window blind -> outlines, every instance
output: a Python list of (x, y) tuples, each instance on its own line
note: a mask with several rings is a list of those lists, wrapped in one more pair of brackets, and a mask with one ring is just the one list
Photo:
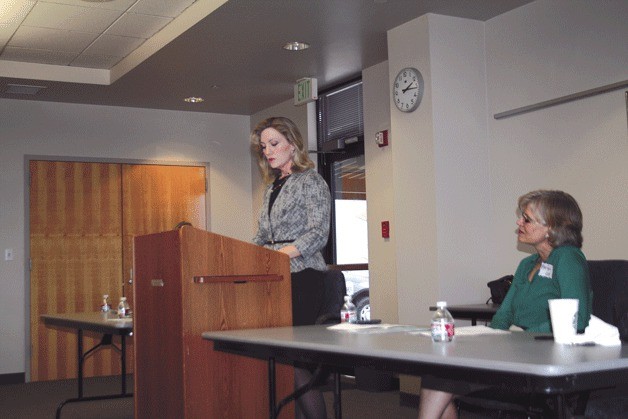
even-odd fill
[(362, 96), (362, 81), (357, 81), (322, 94), (319, 96), (318, 111), (318, 129), (319, 145), (325, 144), (325, 142), (356, 137), (363, 139), (364, 133), (363, 125)]

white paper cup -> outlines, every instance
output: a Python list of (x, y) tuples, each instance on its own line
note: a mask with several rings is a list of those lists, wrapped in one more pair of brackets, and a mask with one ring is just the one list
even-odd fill
[(571, 343), (577, 332), (577, 319), (579, 303), (579, 299), (548, 299), (552, 329), (555, 343)]

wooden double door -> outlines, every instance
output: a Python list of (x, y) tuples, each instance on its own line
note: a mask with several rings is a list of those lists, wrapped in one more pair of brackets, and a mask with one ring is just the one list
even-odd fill
[[(134, 236), (170, 230), (179, 222), (186, 221), (198, 228), (206, 229), (206, 166), (188, 166), (42, 161), (32, 160), (30, 164), (29, 212), (30, 216), (30, 301), (31, 381), (38, 381), (77, 377), (76, 332), (46, 327), (40, 319), (41, 313), (96, 312), (102, 303), (103, 294), (108, 294), (110, 303), (115, 308), (121, 296), (126, 296), (134, 307), (132, 280)], [(86, 360), (84, 367), (85, 376), (115, 375), (120, 371), (118, 354), (111, 350), (103, 350), (95, 353)], [(84, 333), (85, 349), (97, 345), (101, 336)], [(132, 339), (126, 354), (128, 367), (132, 366)]]

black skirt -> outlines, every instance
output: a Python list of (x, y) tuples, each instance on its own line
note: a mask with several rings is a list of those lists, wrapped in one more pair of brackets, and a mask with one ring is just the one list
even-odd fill
[(324, 300), (324, 277), (325, 273), (311, 268), (306, 269), (298, 272), (291, 273), (292, 295), (292, 306), (293, 326), (310, 325), (315, 324), (316, 320), (320, 315)]

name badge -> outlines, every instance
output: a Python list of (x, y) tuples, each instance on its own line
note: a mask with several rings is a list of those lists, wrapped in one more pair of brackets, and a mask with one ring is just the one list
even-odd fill
[(539, 271), (539, 275), (543, 277), (549, 278), (551, 279), (552, 278), (553, 270), (553, 265), (546, 263), (542, 263)]

